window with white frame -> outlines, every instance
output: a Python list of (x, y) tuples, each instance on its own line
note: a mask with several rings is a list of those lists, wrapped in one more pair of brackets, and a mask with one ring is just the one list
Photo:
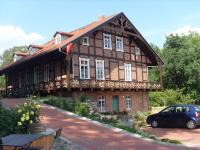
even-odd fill
[(83, 37), (82, 41), (82, 45), (90, 46), (89, 45), (89, 37)]
[(80, 70), (79, 68), (80, 72), (80, 79), (90, 79), (90, 72), (89, 63), (89, 59), (87, 58), (79, 58), (79, 64)]
[(99, 112), (105, 112), (106, 108), (106, 105), (105, 96), (99, 96), (98, 101), (98, 108)]
[(104, 49), (108, 49), (112, 50), (112, 42), (111, 35), (109, 34), (105, 34), (104, 32), (103, 36), (104, 44)]
[(96, 79), (99, 80), (104, 80), (105, 79), (104, 74), (104, 60), (96, 60)]
[(55, 37), (55, 44), (60, 44), (62, 39), (60, 38), (62, 38), (61, 35), (62, 34), (57, 34)]
[(49, 64), (45, 64), (47, 65), (44, 65), (44, 81), (47, 82), (49, 81)]
[(132, 81), (131, 67), (131, 64), (124, 63), (126, 64), (124, 64), (125, 76), (125, 81)]
[(116, 51), (122, 51), (123, 53), (123, 37), (120, 37), (116, 36)]
[(141, 55), (141, 52), (140, 48), (136, 47), (135, 48), (135, 55)]
[(130, 96), (126, 96), (125, 98), (126, 110), (131, 110), (132, 108), (132, 101)]

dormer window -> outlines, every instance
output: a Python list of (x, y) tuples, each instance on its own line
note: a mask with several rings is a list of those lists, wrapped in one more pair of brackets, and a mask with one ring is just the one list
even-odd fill
[(14, 54), (13, 58), (13, 62), (15, 62), (22, 58), (22, 56), (18, 56), (17, 54)]
[(72, 36), (72, 34), (70, 33), (58, 31), (54, 34), (53, 38), (54, 36), (55, 40), (55, 44), (60, 44), (62, 41), (67, 39), (68, 38)]
[(89, 46), (89, 37), (83, 37), (82, 41), (82, 45)]
[(39, 45), (35, 45), (31, 44), (30, 46), (29, 44), (28, 50), (30, 55), (34, 54), (35, 53), (39, 50), (43, 48), (43, 47)]
[(141, 55), (141, 52), (140, 48), (136, 47), (135, 48), (135, 55)]
[(61, 38), (61, 34), (57, 34), (55, 37), (55, 44), (60, 44), (62, 39)]
[(29, 54), (25, 52), (15, 52), (13, 56), (13, 61), (15, 62), (23, 58), (24, 57), (25, 57)]
[(35, 53), (37, 50), (36, 48), (30, 47), (29, 50), (29, 54), (31, 54), (31, 55)]

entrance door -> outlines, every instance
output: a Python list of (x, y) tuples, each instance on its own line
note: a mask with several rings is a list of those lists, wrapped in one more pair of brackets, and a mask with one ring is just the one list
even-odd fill
[(104, 96), (100, 96), (98, 100), (98, 106), (99, 112), (105, 112), (105, 97)]
[(118, 96), (114, 96), (113, 95), (112, 106), (113, 111), (118, 112), (119, 110), (119, 101)]

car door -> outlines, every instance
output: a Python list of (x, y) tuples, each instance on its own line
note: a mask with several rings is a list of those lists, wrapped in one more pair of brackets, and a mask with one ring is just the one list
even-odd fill
[(185, 106), (177, 106), (176, 109), (176, 115), (175, 113), (176, 121), (175, 119), (176, 126), (184, 126), (186, 123), (188, 119), (187, 113), (189, 112), (189, 108)]
[(173, 126), (174, 125), (175, 117), (174, 118), (175, 111), (175, 107), (173, 106), (169, 106), (171, 107), (168, 107), (159, 113), (159, 124), (162, 126)]

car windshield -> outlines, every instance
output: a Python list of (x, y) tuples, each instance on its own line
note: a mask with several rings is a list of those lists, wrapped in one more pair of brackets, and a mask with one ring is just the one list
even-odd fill
[(198, 112), (200, 112), (200, 106), (198, 105), (193, 107), (196, 108), (194, 109)]

